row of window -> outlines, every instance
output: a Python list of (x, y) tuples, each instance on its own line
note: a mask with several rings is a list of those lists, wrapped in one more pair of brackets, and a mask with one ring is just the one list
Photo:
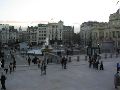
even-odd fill
[(39, 38), (39, 40), (45, 40), (47, 38)]
[(117, 38), (116, 37), (120, 38), (120, 31), (113, 31), (112, 34), (113, 38)]
[(42, 29), (46, 30), (46, 28), (39, 28), (39, 30), (44, 30)]
[(39, 31), (39, 33), (46, 33), (46, 31)]
[(46, 34), (39, 34), (39, 36), (46, 36)]
[(52, 26), (52, 28), (58, 28), (58, 26), (54, 26), (56, 25)]
[[(107, 31), (106, 33), (102, 32), (99, 33), (99, 37), (104, 37), (102, 38), (112, 36), (114, 38), (120, 38), (120, 31), (113, 31), (109, 33)], [(96, 32), (94, 32), (93, 35), (94, 38), (98, 37), (98, 33)], [(109, 34), (110, 34), (110, 35), (109, 36)]]

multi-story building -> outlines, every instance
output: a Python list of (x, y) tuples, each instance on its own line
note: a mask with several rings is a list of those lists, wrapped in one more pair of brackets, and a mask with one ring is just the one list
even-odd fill
[(63, 34), (63, 22), (61, 20), (57, 23), (48, 23), (48, 32), (47, 37), (48, 37), (51, 44), (55, 43), (55, 42), (59, 44), (62, 43), (63, 38), (62, 34), (63, 36), (62, 32)]
[(114, 50), (118, 48), (120, 48), (120, 15), (119, 10), (115, 13), (111, 14), (109, 18), (109, 22), (86, 22), (82, 24), (80, 30), (81, 28), (80, 34), (82, 41), (81, 43), (85, 46), (88, 46), (89, 42), (91, 42), (93, 46), (98, 46), (96, 45), (100, 44), (101, 48), (106, 49), (114, 49)]
[(63, 40), (64, 44), (67, 43), (65, 44), (70, 44), (71, 43), (72, 45), (73, 40), (72, 42), (74, 33), (74, 27), (70, 26), (63, 26)]
[(0, 24), (0, 40), (1, 44), (4, 44), (8, 43), (9, 39), (9, 25), (7, 24)]
[(16, 42), (18, 38), (18, 33), (17, 29), (14, 28), (14, 26), (9, 26), (9, 39), (8, 43), (11, 44), (16, 43)]
[(64, 41), (70, 40), (69, 41), (73, 40), (72, 39), (72, 35), (74, 34), (74, 27), (68, 26), (64, 26), (62, 21), (61, 20), (57, 23), (53, 23), (43, 24), (38, 24), (38, 26), (34, 26), (34, 27), (32, 26), (27, 28), (27, 32), (29, 33), (29, 43), (32, 44), (43, 44), (45, 41), (47, 37), (48, 39), (50, 44), (56, 44), (54, 43), (60, 44)]
[(18, 30), (18, 42), (24, 42), (28, 43), (29, 39), (29, 34), (26, 30), (22, 30), (21, 25)]
[(17, 29), (14, 28), (14, 26), (10, 26), (7, 24), (0, 24), (0, 40), (1, 44), (10, 44), (15, 43), (18, 38), (18, 33)]
[(27, 28), (27, 31), (29, 35), (28, 38), (30, 40), (28, 40), (30, 44), (35, 45), (44, 43), (47, 36), (47, 24), (37, 24), (39, 25), (34, 27), (32, 26)]
[(45, 42), (47, 35), (48, 30), (47, 32), (47, 26), (49, 25), (45, 24), (38, 24), (37, 35), (37, 44), (43, 44)]
[(27, 31), (29, 35), (29, 42), (28, 40), (29, 44), (36, 45), (38, 43), (37, 40), (37, 33), (38, 27), (34, 26), (36, 27), (31, 26), (30, 28), (28, 25)]

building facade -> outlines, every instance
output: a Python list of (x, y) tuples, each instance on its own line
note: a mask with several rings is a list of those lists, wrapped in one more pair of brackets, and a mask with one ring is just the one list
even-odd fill
[(71, 44), (73, 41), (74, 29), (74, 27), (70, 26), (64, 26), (63, 29), (63, 43), (66, 44)]
[(14, 26), (11, 26), (7, 24), (0, 24), (0, 43), (3, 44), (11, 44), (15, 43), (18, 38), (18, 33), (17, 29), (14, 28)]
[(111, 14), (109, 18), (109, 22), (92, 22), (94, 21), (89, 22), (85, 22), (81, 25), (80, 30), (80, 34), (81, 42), (84, 47), (88, 46), (91, 41), (92, 45), (92, 46), (96, 46), (100, 45), (102, 47), (100, 48), (111, 50), (109, 49), (116, 50), (118, 48), (120, 48), (120, 15), (119, 10), (115, 13)]
[(7, 24), (0, 24), (0, 40), (1, 44), (3, 44), (8, 43), (9, 39), (9, 25)]
[(61, 44), (63, 43), (63, 41), (71, 40), (72, 34), (74, 34), (74, 28), (70, 26), (64, 26), (62, 21), (60, 20), (59, 22), (55, 23), (51, 22), (53, 23), (43, 24), (38, 24), (38, 26), (32, 26), (27, 28), (27, 31), (29, 35), (28, 38), (29, 36), (29, 40), (28, 40), (30, 44), (35, 45), (36, 43), (36, 45), (45, 43), (46, 38), (48, 38), (50, 44), (56, 44), (54, 43)]
[(55, 42), (59, 44), (62, 43), (63, 38), (62, 34), (63, 36), (63, 22), (61, 20), (57, 23), (48, 23), (48, 32), (47, 37), (48, 37), (51, 44), (54, 44)]

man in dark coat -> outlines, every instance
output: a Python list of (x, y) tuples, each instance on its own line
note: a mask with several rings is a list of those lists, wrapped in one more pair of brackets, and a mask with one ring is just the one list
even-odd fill
[(64, 61), (65, 57), (62, 57), (61, 61), (62, 69), (64, 68)]
[(13, 63), (13, 72), (15, 70), (16, 66), (16, 60), (14, 60)]
[(101, 60), (100, 66), (100, 70), (104, 70), (103, 62)]
[(29, 56), (28, 58), (28, 63), (29, 67), (31, 63), (31, 58)]
[(67, 61), (67, 57), (65, 57), (64, 62), (64, 69), (66, 69)]
[(98, 71), (99, 60), (97, 60), (96, 63), (96, 68)]
[(2, 72), (1, 79), (0, 78), (1, 82), (2, 88), (0, 88), (6, 90), (5, 83), (6, 77)]

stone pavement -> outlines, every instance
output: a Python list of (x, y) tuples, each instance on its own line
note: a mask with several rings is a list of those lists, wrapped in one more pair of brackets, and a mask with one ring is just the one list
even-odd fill
[(88, 62), (86, 61), (79, 61), (81, 62), (74, 61), (68, 64), (68, 65), (67, 69), (62, 69), (60, 64), (49, 64), (47, 67), (47, 75), (43, 76), (40, 75), (40, 69), (37, 68), (37, 66), (33, 65), (29, 67), (27, 66), (18, 66), (15, 72), (14, 71), (11, 75), (9, 74), (7, 75), (6, 86), (7, 90), (115, 90), (114, 87), (114, 75), (116, 72), (116, 63), (119, 62), (120, 62), (120, 58), (116, 58), (118, 59), (106, 59), (106, 62), (104, 59), (104, 66), (105, 70), (103, 71), (96, 70), (92, 68), (88, 68)]

